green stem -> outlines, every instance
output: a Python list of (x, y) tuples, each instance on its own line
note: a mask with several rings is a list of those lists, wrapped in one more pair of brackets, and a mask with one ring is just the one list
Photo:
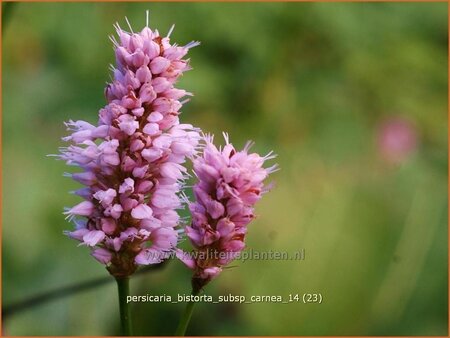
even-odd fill
[[(108, 275), (104, 277), (96, 278), (80, 283), (62, 287), (38, 294), (31, 296), (24, 300), (9, 304), (4, 305), (2, 312), (2, 319), (5, 320), (10, 318), (22, 312), (41, 305), (51, 301), (75, 295), (75, 294), (99, 287), (112, 281), (112, 277)], [(167, 264), (168, 260), (167, 260), (157, 264), (146, 266), (134, 273), (134, 276), (136, 276), (163, 268)]]
[[(185, 310), (180, 321), (177, 329), (175, 333), (176, 336), (185, 336), (186, 331), (190, 321), (192, 315), (195, 302), (191, 301), (187, 303)], [(198, 295), (199, 291), (194, 291), (193, 289), (192, 294), (194, 296)]]
[(120, 313), (122, 332), (124, 336), (132, 336), (132, 330), (130, 308), (129, 304), (127, 301), (127, 297), (130, 294), (129, 289), (129, 277), (120, 278), (116, 277), (118, 287), (119, 301)]

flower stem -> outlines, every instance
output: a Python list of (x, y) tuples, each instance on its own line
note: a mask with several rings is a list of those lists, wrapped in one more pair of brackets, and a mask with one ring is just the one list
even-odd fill
[[(175, 336), (185, 336), (186, 331), (190, 321), (195, 303), (191, 299), (191, 301), (187, 303), (185, 310), (182, 316), (177, 329), (175, 333)], [(198, 295), (199, 291), (200, 290), (197, 291), (193, 290), (191, 294), (194, 296)]]
[(118, 287), (119, 303), (121, 322), (122, 331), (122, 335), (127, 336), (132, 336), (132, 330), (130, 308), (129, 304), (127, 302), (127, 297), (130, 294), (129, 289), (129, 277), (116, 277)]

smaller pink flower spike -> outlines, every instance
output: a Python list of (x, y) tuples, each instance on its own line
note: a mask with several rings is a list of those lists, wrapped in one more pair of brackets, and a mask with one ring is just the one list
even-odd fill
[(271, 153), (263, 157), (255, 153), (249, 153), (252, 143), (247, 143), (243, 150), (237, 152), (228, 139), (228, 135), (224, 134), (226, 145), (218, 149), (213, 143), (213, 137), (205, 136), (203, 153), (193, 159), (194, 172), (198, 180), (193, 189), (196, 200), (188, 205), (192, 216), (191, 224), (185, 228), (186, 234), (194, 248), (194, 253), (186, 253), (180, 250), (176, 252), (178, 258), (194, 271), (192, 282), (194, 291), (197, 292), (211, 280), (219, 275), (224, 267), (232, 261), (245, 247), (245, 238), (248, 224), (255, 218), (254, 211), (254, 205), (268, 189), (264, 182), (268, 175), (277, 170), (279, 166), (275, 165), (268, 168), (264, 168), (265, 161), (272, 159), (276, 156)]

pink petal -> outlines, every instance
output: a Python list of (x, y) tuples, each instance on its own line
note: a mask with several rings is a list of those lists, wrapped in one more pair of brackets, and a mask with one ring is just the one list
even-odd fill
[(133, 209), (132, 208), (131, 214), (133, 218), (138, 219), (142, 219), (151, 218), (153, 214), (153, 212), (151, 208), (147, 205), (143, 204), (141, 204), (139, 205)]
[(95, 207), (93, 203), (89, 201), (83, 201), (70, 209), (69, 211), (65, 212), (65, 214), (72, 215), (86, 216), (90, 216), (93, 212)]
[(107, 264), (111, 262), (112, 256), (111, 252), (103, 248), (97, 248), (90, 254), (101, 263), (106, 265)]
[(159, 74), (165, 71), (170, 65), (170, 61), (164, 57), (158, 56), (151, 61), (150, 66), (150, 67), (152, 74)]
[(117, 225), (115, 220), (111, 218), (103, 218), (100, 220), (101, 224), (102, 231), (109, 235), (113, 234), (117, 228)]
[(83, 236), (83, 241), (86, 245), (90, 246), (94, 246), (100, 242), (105, 238), (105, 234), (103, 231), (95, 230), (94, 230), (87, 233)]

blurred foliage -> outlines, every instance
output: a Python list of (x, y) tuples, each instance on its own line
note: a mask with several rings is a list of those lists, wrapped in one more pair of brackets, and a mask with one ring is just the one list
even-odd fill
[[(447, 3), (52, 3), (19, 3), (12, 12), (3, 33), (3, 304), (8, 304), (45, 290), (105, 275), (106, 271), (83, 249), (62, 235), (62, 231), (71, 227), (61, 214), (63, 206), (75, 205), (77, 198), (66, 193), (77, 185), (61, 175), (69, 168), (45, 155), (56, 153), (65, 132), (62, 121), (81, 118), (95, 123), (98, 110), (104, 105), (103, 88), (109, 77), (108, 64), (115, 62), (108, 35), (113, 33), (112, 23), (127, 16), (137, 30), (145, 24), (145, 9), (151, 10), (151, 26), (165, 32), (176, 22), (172, 39), (182, 44), (199, 39), (203, 44), (189, 53), (194, 71), (185, 74), (178, 86), (197, 95), (185, 106), (182, 119), (215, 134), (226, 130), (239, 148), (248, 138), (256, 141), (255, 150), (264, 154), (273, 148), (282, 170), (273, 176), (277, 186), (257, 206), (258, 219), (249, 227), (248, 246), (256, 250), (306, 250), (305, 261), (239, 261), (206, 289), (207, 294), (284, 295), (307, 292), (322, 292), (325, 301), (319, 305), (289, 304), (198, 304), (188, 334), (213, 335), (447, 335), (447, 73)], [(115, 284), (111, 283), (86, 293), (58, 300), (13, 316), (4, 323), (4, 335), (110, 335), (118, 333), (118, 314)], [(417, 150), (402, 163), (387, 163), (379, 154), (375, 138), (380, 121), (391, 116), (406, 118), (414, 124), (420, 141)], [(161, 271), (137, 277), (132, 282), (132, 294), (166, 294), (189, 293), (190, 271), (174, 260)], [(133, 304), (136, 334), (171, 335), (176, 326), (183, 304)]]

